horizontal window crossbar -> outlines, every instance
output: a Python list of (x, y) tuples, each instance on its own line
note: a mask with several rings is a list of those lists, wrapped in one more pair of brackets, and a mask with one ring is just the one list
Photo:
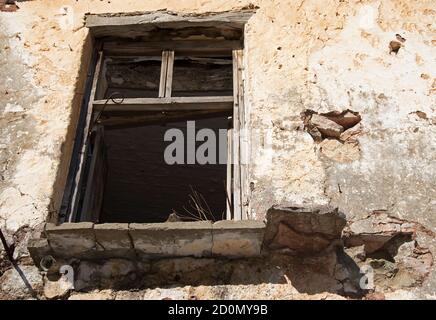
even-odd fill
[(103, 50), (106, 54), (129, 55), (154, 54), (163, 50), (173, 50), (187, 54), (205, 54), (210, 53), (214, 55), (229, 54), (233, 50), (242, 48), (242, 41), (238, 40), (198, 40), (194, 41), (190, 40), (183, 40), (179, 41), (145, 41), (139, 42), (117, 41), (108, 41), (104, 43)]
[(93, 105), (94, 110), (99, 111), (115, 112), (122, 111), (166, 111), (201, 110), (231, 110), (233, 107), (233, 103), (234, 99), (233, 96), (208, 96), (206, 97), (179, 97), (157, 98), (126, 98), (120, 104), (118, 100), (94, 100)]

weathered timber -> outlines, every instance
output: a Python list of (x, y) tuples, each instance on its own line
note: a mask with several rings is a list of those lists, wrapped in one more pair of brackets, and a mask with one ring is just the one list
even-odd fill
[(106, 54), (131, 55), (152, 54), (161, 50), (177, 50), (177, 54), (181, 53), (204, 54), (222, 55), (224, 53), (228, 56), (233, 49), (237, 49), (242, 48), (242, 40), (236, 40), (176, 40), (174, 41), (143, 41), (139, 42), (137, 41), (133, 42), (129, 41), (106, 41), (103, 46), (103, 50)]
[(94, 110), (101, 111), (104, 107), (104, 111), (108, 112), (113, 111), (170, 111), (193, 110), (231, 110), (233, 103), (233, 96), (209, 96), (207, 97), (181, 97), (159, 98), (132, 98), (124, 99), (123, 103), (119, 104), (112, 101), (106, 102), (106, 100), (100, 100), (94, 101)]
[(110, 14), (87, 14), (85, 18), (85, 26), (89, 28), (94, 37), (116, 36), (132, 38), (141, 36), (148, 31), (155, 29), (180, 29), (192, 27), (214, 28), (217, 29), (223, 28), (228, 29), (242, 29), (244, 25), (255, 12), (255, 10), (246, 10), (219, 12), (212, 12), (197, 14), (180, 13), (163, 10), (158, 11)]

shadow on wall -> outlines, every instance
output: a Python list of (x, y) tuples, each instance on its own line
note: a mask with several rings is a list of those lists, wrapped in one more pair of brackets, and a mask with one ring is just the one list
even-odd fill
[(92, 80), (88, 75), (91, 61), (93, 58), (93, 41), (89, 33), (88, 34), (83, 43), (82, 55), (80, 61), (80, 67), (76, 78), (77, 80), (74, 89), (74, 95), (72, 100), (69, 104), (71, 107), (70, 120), (64, 141), (61, 146), (60, 158), (55, 180), (53, 186), (53, 192), (48, 209), (49, 215), (47, 221), (57, 223), (61, 206), (63, 206), (62, 199), (64, 193), (64, 189), (67, 190), (68, 186), (66, 186), (67, 178), (69, 171), (73, 148), (76, 148), (75, 142), (77, 143), (75, 139), (76, 133), (79, 127), (79, 123), (84, 121), (84, 115), (82, 111), (82, 106), (86, 104), (88, 100), (87, 94), (87, 87), (91, 85)]
[[(349, 272), (358, 273), (359, 269), (355, 264), (348, 264), (353, 260), (349, 257), (346, 265), (339, 264), (337, 249), (333, 249), (320, 255), (308, 257), (291, 256), (282, 254), (272, 254), (262, 258), (238, 259), (218, 259), (196, 258), (191, 257), (162, 259), (149, 262), (137, 262), (124, 259), (112, 259), (98, 262), (90, 261), (82, 261), (75, 266), (75, 291), (91, 291), (97, 289), (104, 289), (129, 290), (151, 288), (179, 286), (201, 286), (277, 284), (284, 284), (289, 294), (296, 293), (302, 293), (313, 294), (327, 292), (357, 297), (363, 296), (365, 292), (358, 289), (359, 278), (348, 279)], [(49, 280), (56, 281), (55, 274)], [(339, 249), (340, 254), (345, 254)]]

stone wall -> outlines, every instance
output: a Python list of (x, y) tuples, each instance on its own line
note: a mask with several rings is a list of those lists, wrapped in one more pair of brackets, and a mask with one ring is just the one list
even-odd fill
[[(435, 10), (433, 1), (354, 1), (325, 0), (278, 1), (258, 0), (193, 1), (159, 0), (145, 3), (131, 0), (91, 1), (55, 0), (19, 1), (16, 12), (0, 12), (0, 172), (0, 225), (14, 251), (14, 257), (22, 264), (28, 263), (27, 241), (33, 234), (42, 231), (43, 222), (56, 220), (66, 176), (92, 43), (83, 24), (84, 13), (140, 11), (163, 9), (185, 12), (198, 12), (236, 10), (246, 6), (258, 6), (256, 14), (247, 22), (245, 33), (245, 101), (250, 111), (250, 127), (262, 133), (270, 133), (270, 143), (253, 144), (250, 157), (251, 217), (263, 221), (268, 209), (275, 205), (335, 205), (345, 213), (348, 225), (361, 221), (372, 221), (375, 212), (382, 210), (390, 217), (423, 226), (415, 231), (420, 244), (435, 254), (436, 209), (435, 138), (435, 92), (436, 78), (434, 26)], [(307, 131), (306, 113), (322, 115), (350, 110), (359, 114), (362, 118), (351, 142), (324, 136), (319, 142)], [(427, 297), (436, 297), (436, 272), (431, 273), (409, 297), (419, 293)], [(11, 269), (1, 250), (0, 274)]]

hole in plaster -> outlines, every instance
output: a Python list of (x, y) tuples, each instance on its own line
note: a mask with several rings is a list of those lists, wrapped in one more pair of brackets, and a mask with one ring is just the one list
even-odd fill
[(419, 111), (416, 111), (409, 114), (414, 114), (419, 118), (424, 120), (428, 120), (428, 118), (426, 113), (418, 110)]
[(395, 263), (396, 262), (395, 257), (397, 256), (399, 247), (404, 243), (412, 241), (412, 234), (398, 234), (388, 241), (379, 249), (371, 253), (366, 253), (366, 258), (376, 259), (380, 259)]
[(334, 111), (326, 113), (321, 113), (319, 114), (313, 110), (307, 109), (302, 115), (305, 130), (310, 134), (315, 141), (319, 142), (325, 139), (336, 139), (343, 142), (350, 139), (354, 136), (358, 134), (357, 130), (352, 130), (360, 123), (361, 117), (359, 113), (348, 109), (341, 112)]
[(393, 53), (398, 54), (399, 50), (402, 46), (402, 44), (400, 42), (396, 41), (391, 41), (389, 44), (389, 54)]
[(302, 115), (305, 129), (318, 144), (319, 151), (328, 158), (335, 161), (344, 163), (354, 161), (360, 158), (360, 148), (357, 136), (361, 134), (362, 128), (360, 124), (361, 118), (360, 113), (348, 109), (341, 112), (335, 111), (319, 114), (311, 110), (306, 110)]

